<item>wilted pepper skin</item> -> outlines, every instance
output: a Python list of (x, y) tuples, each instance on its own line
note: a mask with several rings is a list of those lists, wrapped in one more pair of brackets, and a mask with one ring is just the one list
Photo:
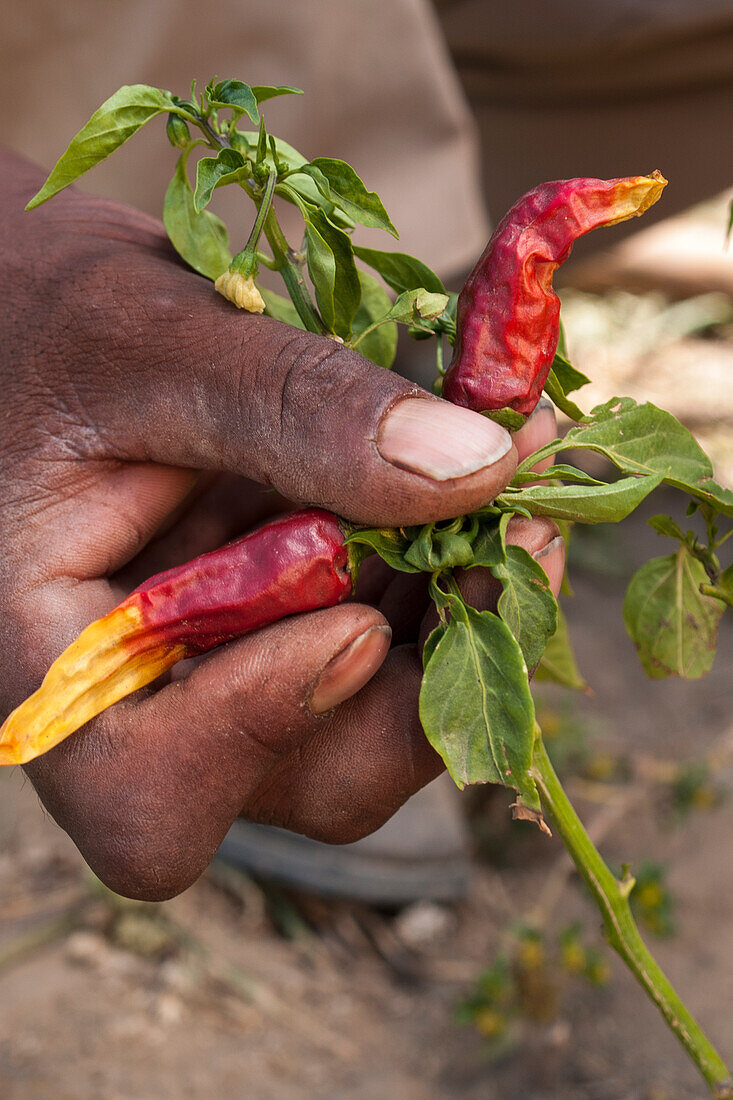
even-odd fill
[(293, 614), (336, 605), (351, 593), (352, 584), (344, 533), (336, 517), (320, 508), (286, 514), (228, 545), (150, 578), (107, 615), (89, 625), (52, 665), (39, 689), (13, 712), (0, 728), (0, 765), (24, 764), (50, 749), (115, 702), (155, 679), (179, 660), (205, 652), (225, 642)]
[(537, 404), (550, 370), (558, 344), (560, 303), (552, 287), (553, 273), (569, 257), (574, 241), (596, 227), (613, 225), (641, 214), (657, 201), (667, 181), (658, 171), (648, 175), (607, 180), (581, 178), (543, 183), (519, 199), (499, 224), (460, 293), (457, 310), (457, 336), (452, 360), (445, 377), (442, 396), (451, 402), (482, 413), (507, 408), (528, 416)]

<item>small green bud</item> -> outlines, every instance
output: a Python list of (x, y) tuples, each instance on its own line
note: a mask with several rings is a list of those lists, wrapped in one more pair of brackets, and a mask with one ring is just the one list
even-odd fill
[(185, 149), (191, 141), (190, 132), (187, 123), (177, 114), (171, 113), (168, 117), (166, 128), (167, 137), (174, 148)]

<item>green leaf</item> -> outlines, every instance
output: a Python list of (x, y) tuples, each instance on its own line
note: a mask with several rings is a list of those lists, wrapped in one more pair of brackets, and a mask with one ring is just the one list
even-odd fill
[(461, 531), (462, 518), (445, 527), (432, 523), (423, 526), (405, 554), (405, 561), (422, 571), (431, 572), (468, 566), (473, 564), (473, 553), (470, 534)]
[(351, 239), (348, 234), (333, 226), (321, 210), (309, 213), (308, 222), (315, 227), (333, 254), (335, 263), (335, 281), (333, 294), (334, 310), (334, 332), (345, 340), (351, 337), (353, 320), (361, 300), (361, 285), (356, 267)]
[(679, 525), (671, 516), (664, 514), (658, 514), (647, 520), (647, 524), (653, 528), (658, 534), (676, 539), (682, 542), (686, 541), (686, 534)]
[(300, 95), (304, 94), (302, 90), (294, 87), (286, 86), (251, 86), (251, 90), (255, 98), (258, 105), (273, 98), (289, 94), (293, 94)]
[(632, 578), (625, 597), (623, 611), (625, 625), (636, 646), (644, 669), (650, 678), (662, 678), (675, 675), (688, 679), (696, 679), (708, 672), (713, 662), (719, 624), (725, 606), (723, 602), (702, 594), (699, 585), (709, 582), (704, 567), (683, 545), (672, 555), (653, 559), (645, 563)]
[(296, 328), (304, 329), (303, 323), (290, 299), (268, 290), (260, 286), (259, 290), (265, 302), (267, 315)]
[[(363, 270), (357, 269), (361, 290), (361, 301), (353, 320), (353, 335), (355, 340), (378, 319), (388, 312), (392, 304), (389, 297), (379, 281)], [(369, 332), (359, 343), (359, 352), (377, 365), (387, 369), (393, 365), (396, 354), (398, 334), (397, 325), (393, 322), (383, 324)]]
[(561, 315), (558, 326), (559, 330), (558, 337), (558, 341), (556, 351), (556, 355), (560, 354), (567, 362), (567, 343), (565, 329), (562, 319), (562, 315)]
[(307, 262), (309, 275), (314, 287), (317, 304), (322, 318), (329, 331), (334, 331), (335, 317), (334, 293), (336, 274), (336, 265), (333, 252), (317, 228), (310, 220), (305, 220), (305, 232), (307, 248)]
[(241, 153), (233, 149), (226, 148), (220, 150), (216, 157), (202, 157), (197, 164), (194, 203), (195, 209), (200, 212), (209, 204), (214, 189), (251, 176), (251, 168)]
[(152, 118), (163, 112), (179, 113), (170, 92), (140, 84), (121, 88), (102, 104), (73, 139), (58, 161), (42, 187), (26, 206), (26, 211), (35, 208), (69, 185), (112, 153)]
[(313, 283), (320, 312), (327, 327), (345, 340), (350, 339), (353, 320), (360, 303), (361, 289), (350, 239), (347, 234), (333, 226), (320, 210), (307, 210), (305, 223), (308, 270)]
[(645, 477), (621, 479), (611, 484), (585, 485), (532, 486), (513, 492), (506, 492), (497, 498), (497, 503), (512, 509), (521, 506), (534, 517), (540, 515), (577, 522), (592, 524), (606, 522), (618, 522), (627, 517), (662, 480), (661, 475), (652, 475)]
[(392, 305), (382, 321), (393, 320), (406, 324), (412, 324), (420, 320), (431, 320), (441, 315), (447, 303), (447, 295), (440, 293), (429, 292), (423, 287), (401, 293)]
[(213, 280), (227, 270), (232, 259), (228, 244), (228, 232), (222, 221), (209, 211), (197, 212), (194, 207), (193, 194), (188, 180), (185, 155), (179, 158), (174, 175), (166, 192), (163, 209), (163, 221), (170, 241), (180, 256), (197, 272)]
[(534, 710), (525, 663), (515, 638), (504, 622), (490, 612), (478, 612), (449, 595), (450, 620), (436, 641), (431, 639), (420, 694), (420, 719), (429, 741), (445, 762), (449, 772), (458, 786), (478, 782), (494, 782), (516, 789), (529, 809), (540, 811), (539, 799), (534, 782), (529, 773), (532, 762), (534, 731)]
[(552, 366), (545, 384), (544, 390), (557, 407), (570, 418), (577, 421), (582, 419), (585, 415), (579, 407), (569, 399), (567, 395), (589, 383), (589, 379), (569, 362), (563, 353), (558, 350), (555, 355)]
[(540, 565), (524, 548), (514, 545), (507, 545), (505, 561), (494, 566), (491, 571), (503, 586), (497, 609), (500, 616), (510, 629), (520, 645), (528, 668), (532, 668), (539, 662), (549, 638), (553, 635), (557, 626), (557, 603), (550, 589), (547, 575)]
[(256, 165), (261, 165), (267, 157), (272, 158), (272, 148), (268, 140), (268, 135), (265, 124), (264, 118), (260, 118), (260, 123), (258, 135), (256, 158)]
[(389, 565), (395, 570), (408, 573), (416, 573), (422, 570), (405, 561), (405, 555), (410, 545), (410, 541), (397, 529), (388, 528), (380, 529), (369, 528), (353, 530), (344, 540), (346, 544), (358, 544), (368, 546), (375, 552)]
[(733, 493), (731, 489), (720, 486), (713, 478), (703, 480), (697, 483), (694, 492), (696, 499), (711, 508), (717, 513), (721, 513), (729, 517), (733, 517)]
[(511, 517), (507, 513), (497, 521), (481, 524), (476, 537), (473, 542), (473, 566), (490, 568), (504, 562), (506, 557), (506, 550), (504, 537), (506, 525)]
[(260, 118), (258, 108), (258, 100), (252, 88), (244, 82), (233, 79), (224, 79), (213, 86), (209, 85), (206, 90), (209, 103), (216, 108), (234, 108), (237, 114), (246, 113), (255, 126), (259, 125)]
[(424, 644), (422, 658), (424, 670), (433, 655), (438, 643), (445, 633), (448, 624), (442, 621), (429, 635)]
[(354, 251), (356, 256), (379, 273), (386, 283), (398, 293), (422, 288), (433, 293), (446, 294), (442, 281), (434, 272), (419, 260), (405, 253), (381, 251), (354, 245)]
[(575, 421), (581, 421), (585, 415), (578, 405), (567, 397), (562, 385), (553, 369), (551, 369), (545, 382), (544, 390), (556, 406), (570, 418)]
[(569, 362), (564, 353), (558, 350), (555, 355), (551, 369), (563, 391), (565, 395), (578, 390), (588, 384), (590, 380), (585, 374), (578, 370)]
[(521, 487), (529, 483), (533, 483), (539, 480), (543, 481), (560, 479), (588, 485), (602, 485), (607, 483), (595, 478), (591, 475), (577, 467), (566, 464), (554, 464), (541, 472), (528, 470), (515, 475), (511, 485)]
[(536, 681), (552, 681), (571, 690), (589, 691), (587, 683), (579, 671), (570, 642), (567, 621), (562, 609), (558, 606), (557, 613), (557, 628), (548, 641), (534, 677)]
[(316, 158), (303, 168), (303, 172), (308, 173), (314, 168), (316, 182), (321, 178), (325, 178), (330, 189), (326, 197), (333, 197), (351, 218), (360, 224), (368, 227), (382, 229), (390, 233), (396, 238), (398, 234), (377, 194), (367, 190), (361, 179), (352, 167), (342, 160), (327, 158)]
[(712, 479), (712, 464), (691, 433), (671, 414), (649, 403), (638, 405), (630, 398), (613, 398), (606, 404), (596, 407), (584, 422), (570, 429), (564, 439), (558, 439), (540, 449), (520, 464), (518, 473), (523, 474), (540, 460), (562, 450), (575, 448), (592, 450), (603, 454), (625, 473), (660, 474), (666, 483), (693, 496), (698, 503), (729, 516), (733, 516), (733, 491), (720, 486)]
[(336, 207), (331, 199), (325, 196), (324, 191), (327, 192), (328, 184), (324, 177), (322, 190), (316, 183), (312, 174), (305, 174), (297, 171), (288, 175), (286, 181), (279, 184), (276, 189), (276, 194), (299, 208), (304, 218), (308, 216), (309, 208), (319, 208), (331, 224), (338, 228), (353, 229), (354, 223), (343, 211)]
[(571, 429), (565, 438), (565, 447), (580, 446), (603, 453), (621, 470), (628, 472), (661, 474), (666, 483), (685, 492), (729, 515), (733, 515), (733, 492), (720, 487), (712, 479), (712, 463), (690, 432), (671, 414), (649, 403), (638, 405), (630, 398), (614, 399), (593, 410), (588, 423)]

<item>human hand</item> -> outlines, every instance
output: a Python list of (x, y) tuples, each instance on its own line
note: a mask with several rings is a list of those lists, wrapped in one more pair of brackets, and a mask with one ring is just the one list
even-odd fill
[[(123, 206), (69, 192), (25, 220), (21, 208), (41, 180), (37, 170), (9, 155), (2, 162), (10, 208), (2, 227), (5, 315), (0, 370), (4, 386), (4, 429), (0, 450), (0, 574), (2, 711), (9, 711), (36, 687), (51, 662), (89, 622), (103, 615), (144, 576), (219, 545), (292, 500), (325, 506), (350, 519), (376, 525), (411, 524), (461, 514), (491, 499), (511, 478), (517, 455), (504, 431), (484, 418), (439, 401), (332, 342), (235, 311), (175, 258), (157, 222)], [(400, 597), (400, 579), (372, 578), (372, 595), (383, 608), (353, 603), (284, 621), (216, 651), (182, 680), (164, 683), (114, 707), (27, 770), (45, 805), (103, 880), (121, 893), (160, 899), (184, 889), (201, 873), (237, 814), (342, 843), (374, 830), (443, 766), (423, 737), (416, 712), (421, 667), (415, 640), (400, 618), (421, 616), (420, 596)], [(533, 552), (548, 545), (557, 532), (546, 520), (514, 527), (514, 536)], [(390, 649), (389, 617), (409, 644)]]

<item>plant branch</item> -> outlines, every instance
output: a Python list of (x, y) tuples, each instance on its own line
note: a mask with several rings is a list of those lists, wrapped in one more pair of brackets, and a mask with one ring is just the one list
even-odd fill
[(314, 307), (300, 267), (291, 257), (291, 250), (283, 234), (273, 209), (271, 207), (264, 224), (264, 232), (273, 254), (274, 266), (281, 276), (300, 318), (308, 331), (324, 335), (329, 332)]
[(631, 880), (619, 881), (611, 872), (594, 846), (567, 797), (553, 768), (538, 728), (536, 737), (532, 772), (547, 812), (577, 867), (591, 891), (601, 912), (608, 941), (621, 957), (659, 1010), (700, 1071), (716, 1100), (731, 1100), (733, 1096), (733, 1079), (725, 1063), (688, 1010), (642, 940), (632, 915), (628, 898)]

